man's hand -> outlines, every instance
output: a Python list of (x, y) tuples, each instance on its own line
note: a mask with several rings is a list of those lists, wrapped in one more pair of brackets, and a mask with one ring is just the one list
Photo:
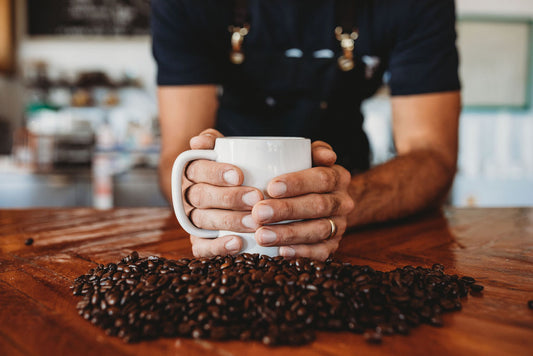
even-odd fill
[[(343, 168), (334, 164), (336, 156), (330, 146), (323, 142), (314, 142), (312, 146), (313, 164), (318, 167), (277, 177), (270, 182), (267, 190), (272, 199), (264, 200), (261, 192), (255, 188), (241, 186), (243, 179), (242, 171), (233, 165), (202, 160), (193, 161), (186, 170), (184, 188), (185, 200), (189, 202), (188, 210), (191, 220), (197, 227), (214, 230), (227, 230), (239, 232), (254, 232), (262, 225), (287, 220), (307, 220), (261, 227), (256, 233), (258, 243), (265, 246), (281, 246), (279, 253), (287, 257), (302, 256), (324, 260), (337, 249), (340, 239), (346, 228), (346, 215), (354, 208), (353, 200), (346, 194), (351, 175)], [(242, 242), (239, 236), (225, 236), (214, 239), (208, 239), (191, 236), (193, 254), (198, 257), (238, 253), (242, 247)], [(194, 137), (190, 141), (191, 149), (213, 149), (216, 137), (223, 137), (217, 130), (209, 129)], [(337, 225), (337, 233), (330, 237), (331, 227), (329, 218)]]
[[(183, 187), (185, 200), (188, 204), (186, 211), (194, 225), (200, 228), (212, 230), (228, 230), (238, 232), (254, 232), (259, 226), (252, 218), (251, 213), (252, 207), (263, 198), (261, 191), (253, 187), (241, 186), (244, 177), (242, 171), (234, 165), (204, 160), (197, 160), (190, 163), (185, 172)], [(193, 254), (197, 257), (232, 254), (238, 253), (242, 247), (242, 241), (240, 237), (228, 235), (214, 239), (210, 239), (191, 236)], [(190, 139), (190, 145), (192, 149), (214, 149), (216, 137), (224, 137), (217, 130), (209, 129)]]
[[(354, 207), (354, 203), (347, 191), (351, 178), (350, 173), (342, 167), (334, 164), (337, 156), (329, 145), (320, 141), (315, 141), (312, 145), (313, 168), (276, 177), (268, 185), (267, 192), (273, 199), (264, 200), (253, 206), (252, 215), (257, 224), (264, 225), (256, 231), (255, 238), (260, 245), (267, 246), (280, 246), (280, 255), (287, 257), (309, 257), (315, 259), (324, 260), (338, 248), (341, 238), (347, 227), (347, 216)], [(328, 219), (332, 220), (337, 227), (337, 233), (331, 237), (332, 228)], [(302, 220), (286, 224), (267, 225), (285, 220)]]

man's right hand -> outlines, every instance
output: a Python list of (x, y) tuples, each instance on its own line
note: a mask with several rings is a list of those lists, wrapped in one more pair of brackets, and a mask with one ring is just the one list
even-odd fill
[[(193, 224), (199, 228), (211, 230), (226, 230), (238, 232), (253, 232), (259, 227), (252, 218), (251, 213), (252, 207), (264, 197), (257, 188), (242, 186), (243, 174), (239, 168), (233, 165), (206, 160), (197, 160), (190, 163), (185, 171), (182, 189), (186, 204), (185, 210)], [(201, 238), (194, 236), (190, 237), (194, 256), (199, 257), (232, 254), (236, 254), (242, 249), (242, 241), (239, 236), (229, 235), (213, 239)], [(214, 149), (216, 137), (224, 137), (221, 133), (213, 129), (207, 129), (190, 140), (190, 149)]]

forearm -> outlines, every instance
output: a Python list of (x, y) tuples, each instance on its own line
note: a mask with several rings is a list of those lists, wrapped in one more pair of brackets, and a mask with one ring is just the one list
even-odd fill
[(428, 150), (417, 150), (398, 157), (366, 172), (352, 177), (349, 192), (355, 203), (355, 207), (348, 218), (348, 226), (352, 227), (402, 218), (423, 210), (440, 205), (451, 187), (455, 173), (455, 164), (451, 164), (436, 151)]
[(189, 140), (202, 131), (215, 125), (215, 118), (218, 105), (218, 100), (216, 94), (216, 87), (213, 85), (193, 85), (189, 86), (160, 87), (158, 93), (160, 117), (161, 137), (161, 151), (159, 165), (159, 176), (160, 188), (163, 194), (170, 203), (171, 201), (171, 172), (173, 163), (177, 156), (184, 151), (189, 149)]

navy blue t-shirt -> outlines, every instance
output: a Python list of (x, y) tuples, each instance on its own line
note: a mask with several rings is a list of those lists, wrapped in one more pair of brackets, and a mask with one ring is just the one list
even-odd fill
[(223, 88), (217, 118), (217, 128), (225, 135), (305, 136), (314, 140), (320, 139), (332, 144), (339, 158), (338, 162), (350, 170), (368, 168), (369, 156), (368, 141), (362, 129), (363, 118), (360, 109), (361, 101), (372, 95), (382, 84), (383, 75), (387, 71), (392, 95), (407, 95), (458, 90), (460, 86), (458, 76), (458, 58), (455, 43), (455, 9), (454, 0), (360, 0), (354, 15), (359, 34), (353, 51), (356, 64), (354, 71), (344, 72), (337, 67), (337, 58), (343, 53), (334, 32), (339, 20), (334, 0), (249, 0), (250, 31), (242, 43), (246, 61), (238, 66), (228, 59), (231, 48), (228, 26), (234, 23), (232, 0), (152, 0), (152, 18), (153, 52), (158, 65), (157, 83), (161, 86), (204, 84), (218, 84)]

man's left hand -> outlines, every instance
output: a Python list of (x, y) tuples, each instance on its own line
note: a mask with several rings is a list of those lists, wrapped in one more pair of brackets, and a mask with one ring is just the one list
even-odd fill
[[(320, 260), (324, 260), (338, 248), (341, 238), (347, 227), (347, 216), (354, 207), (354, 202), (348, 193), (348, 187), (352, 176), (345, 168), (334, 164), (337, 156), (327, 143), (320, 141), (315, 141), (312, 145), (313, 168), (279, 176), (270, 181), (266, 190), (272, 199), (263, 200), (253, 206), (252, 217), (261, 226), (254, 235), (258, 243), (263, 246), (280, 246), (280, 255), (287, 257), (307, 257)], [(269, 225), (287, 220), (299, 220), (292, 223)], [(336, 232), (332, 236), (333, 229), (330, 218), (336, 226)]]

